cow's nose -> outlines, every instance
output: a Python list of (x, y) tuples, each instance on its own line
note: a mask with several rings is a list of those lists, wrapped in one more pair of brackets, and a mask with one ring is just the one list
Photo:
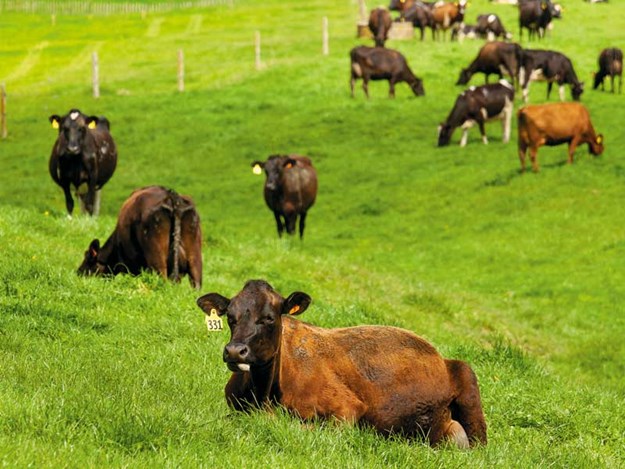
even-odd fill
[(225, 362), (244, 363), (249, 353), (249, 349), (246, 344), (236, 343), (230, 343), (225, 346), (223, 358)]
[(76, 145), (69, 145), (68, 148), (69, 152), (75, 154), (79, 153), (80, 151), (80, 147)]

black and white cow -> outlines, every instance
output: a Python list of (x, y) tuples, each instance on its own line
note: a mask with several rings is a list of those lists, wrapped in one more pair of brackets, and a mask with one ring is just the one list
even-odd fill
[(554, 81), (559, 84), (559, 93), (561, 102), (565, 100), (565, 84), (570, 84), (571, 88), (572, 97), (575, 101), (579, 101), (583, 90), (584, 83), (579, 81), (573, 67), (570, 59), (565, 55), (559, 52), (548, 50), (540, 50), (524, 49), (522, 55), (521, 65), (519, 73), (519, 80), (521, 84), (523, 92), (523, 99), (527, 104), (529, 96), (529, 86), (531, 81), (548, 81), (547, 96), (548, 100), (552, 89)]
[(507, 80), (501, 80), (496, 84), (489, 84), (477, 87), (471, 87), (459, 95), (446, 121), (440, 124), (438, 131), (438, 147), (449, 145), (452, 134), (457, 127), (461, 127), (463, 131), (460, 146), (465, 146), (468, 138), (468, 130), (476, 124), (479, 125), (483, 143), (488, 143), (484, 127), (484, 122), (496, 119), (501, 119), (503, 123), (503, 142), (507, 143), (510, 138), (511, 119), (513, 114), (514, 88)]

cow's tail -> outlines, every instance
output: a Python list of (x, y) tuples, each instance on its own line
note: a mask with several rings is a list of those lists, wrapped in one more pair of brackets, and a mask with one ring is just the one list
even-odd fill
[(169, 252), (169, 256), (171, 268), (169, 277), (177, 283), (180, 279), (180, 258), (181, 236), (181, 223), (184, 202), (178, 193), (171, 189), (168, 189), (172, 212), (171, 216), (173, 221), (170, 235)]
[(477, 379), (475, 374), (469, 365), (463, 361), (453, 360), (445, 360), (449, 375), (454, 397), (450, 405), (453, 420), (458, 421), (465, 431), (471, 446), (478, 444), (487, 444), (487, 439), (486, 422), (485, 422)]

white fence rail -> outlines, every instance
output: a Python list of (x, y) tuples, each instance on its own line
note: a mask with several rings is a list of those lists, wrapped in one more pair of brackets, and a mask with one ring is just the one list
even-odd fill
[(126, 2), (122, 3), (109, 3), (88, 1), (22, 0), (0, 0), (0, 12), (16, 12), (36, 14), (88, 15), (106, 15), (140, 13), (162, 13), (171, 11), (195, 8), (210, 7), (220, 5), (232, 5), (235, 0), (198, 0), (190, 1), (147, 3)]

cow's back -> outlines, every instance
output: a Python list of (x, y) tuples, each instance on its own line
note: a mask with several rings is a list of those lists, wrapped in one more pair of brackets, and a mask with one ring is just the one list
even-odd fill
[(570, 139), (571, 135), (584, 134), (592, 130), (589, 113), (582, 104), (574, 102), (564, 102), (535, 105), (528, 105), (520, 109), (518, 113), (519, 129), (519, 137), (523, 136), (530, 142), (535, 142), (539, 139), (544, 138), (549, 142), (556, 143)]
[(302, 156), (292, 155), (291, 158), (297, 161), (297, 164), (284, 173), (283, 186), (283, 200), (285, 205), (284, 212), (298, 211), (297, 212), (305, 211), (313, 205), (315, 201), (317, 193), (317, 176), (316, 171), (312, 165), (311, 161), (308, 157)]

